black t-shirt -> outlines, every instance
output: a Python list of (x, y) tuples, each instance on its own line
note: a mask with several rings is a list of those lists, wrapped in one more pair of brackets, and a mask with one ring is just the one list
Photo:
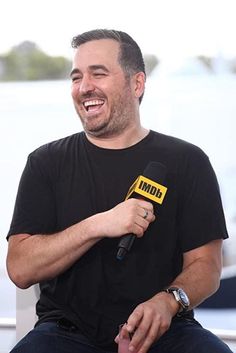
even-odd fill
[(182, 253), (201, 246), (215, 239), (228, 238), (217, 181), (207, 156), (197, 147), (184, 141), (151, 131), (144, 139), (135, 145), (124, 149), (113, 150), (100, 148), (90, 143), (83, 132), (65, 138), (45, 145), (30, 154), (20, 182), (13, 218), (8, 236), (21, 233), (38, 234), (51, 234), (64, 229), (96, 213), (107, 210), (124, 200), (130, 186), (150, 161), (160, 162), (168, 168), (164, 184), (168, 190), (162, 206), (157, 208), (155, 222), (151, 224), (143, 237), (135, 240), (132, 250), (122, 261), (116, 260), (117, 246), (120, 238), (105, 238), (97, 243), (68, 270), (54, 279), (40, 283), (41, 294), (37, 309), (40, 322), (65, 317), (73, 322), (92, 342), (103, 347), (114, 347), (113, 340), (117, 333), (119, 324), (123, 324), (137, 305), (151, 297), (168, 285), (182, 271)]

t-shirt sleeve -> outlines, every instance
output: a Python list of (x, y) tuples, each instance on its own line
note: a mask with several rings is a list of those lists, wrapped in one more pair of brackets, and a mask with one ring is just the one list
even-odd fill
[(181, 185), (179, 215), (178, 213), (179, 226), (178, 228), (182, 251), (185, 252), (203, 245), (213, 240), (220, 239), (224, 239), (228, 237), (223, 209), (218, 182), (214, 171), (208, 157), (200, 149), (196, 148), (186, 158), (180, 173)]
[(12, 220), (7, 238), (14, 234), (27, 233), (32, 235), (35, 234), (48, 234), (54, 231), (56, 226), (56, 221), (55, 202), (53, 190), (53, 184), (50, 177), (47, 173), (47, 165), (49, 162), (47, 152), (44, 147), (44, 150), (37, 150), (29, 155), (28, 159), (20, 180)]

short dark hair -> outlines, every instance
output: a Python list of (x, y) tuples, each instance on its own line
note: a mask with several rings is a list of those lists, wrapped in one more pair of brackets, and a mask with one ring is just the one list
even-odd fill
[[(71, 45), (72, 45), (72, 48), (77, 48), (81, 45), (85, 43), (93, 40), (108, 39), (112, 39), (116, 41), (120, 44), (120, 50), (118, 58), (118, 61), (122, 68), (126, 76), (130, 77), (132, 75), (139, 72), (143, 72), (146, 76), (145, 65), (142, 53), (138, 45), (131, 36), (124, 32), (116, 30), (102, 29), (96, 29), (94, 30), (88, 31), (73, 37)], [(142, 101), (143, 95), (139, 99), (140, 103)]]

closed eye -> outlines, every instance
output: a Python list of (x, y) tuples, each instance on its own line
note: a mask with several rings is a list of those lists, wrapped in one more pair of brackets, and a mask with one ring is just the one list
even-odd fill
[(74, 76), (72, 77), (71, 78), (72, 82), (78, 81), (82, 79), (82, 77), (80, 76)]
[(107, 74), (103, 72), (96, 72), (92, 74), (96, 77), (103, 77), (107, 76)]

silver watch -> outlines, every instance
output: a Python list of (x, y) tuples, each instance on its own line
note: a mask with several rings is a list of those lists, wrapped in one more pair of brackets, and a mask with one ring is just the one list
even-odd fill
[(189, 299), (187, 295), (184, 291), (183, 289), (176, 287), (170, 287), (164, 290), (165, 292), (173, 294), (173, 295), (176, 300), (180, 305), (180, 307), (179, 314), (180, 312), (182, 313), (187, 311), (190, 305), (190, 303)]

